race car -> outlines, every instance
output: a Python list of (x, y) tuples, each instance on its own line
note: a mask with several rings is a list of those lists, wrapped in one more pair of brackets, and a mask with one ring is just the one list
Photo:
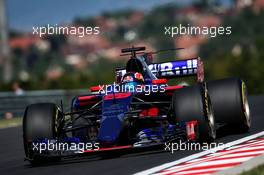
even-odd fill
[[(200, 58), (195, 58), (159, 63), (153, 63), (153, 55), (157, 52), (145, 52), (146, 47), (133, 47), (120, 50), (123, 56), (130, 55), (130, 57), (124, 68), (116, 68), (115, 73), (115, 82), (110, 85), (101, 85), (90, 87), (90, 92), (85, 95), (76, 96), (72, 100), (71, 111), (64, 112), (62, 105), (58, 105), (51, 103), (45, 103), (31, 104), (26, 108), (23, 119), (23, 136), (26, 159), (33, 163), (60, 159), (61, 157), (71, 155), (76, 155), (118, 150), (144, 148), (159, 145), (164, 145), (165, 143), (181, 141), (190, 142), (211, 142), (215, 140), (218, 133), (218, 128), (225, 126), (235, 126), (238, 132), (246, 132), (250, 129), (251, 121), (249, 106), (247, 96), (247, 90), (244, 81), (238, 78), (228, 78), (206, 82), (204, 80), (204, 72), (203, 63)], [(169, 85), (168, 80), (172, 78), (184, 77), (186, 76), (192, 76), (196, 77), (196, 84), (191, 86), (186, 84)], [(73, 144), (75, 149), (69, 149), (68, 144)], [(75, 146), (81, 143), (87, 146), (81, 147)]]

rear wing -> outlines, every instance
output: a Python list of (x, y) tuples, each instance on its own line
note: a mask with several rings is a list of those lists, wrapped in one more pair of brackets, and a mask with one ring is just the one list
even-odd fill
[[(197, 81), (199, 82), (203, 82), (204, 80), (204, 68), (202, 60), (199, 58), (194, 58), (192, 59), (180, 60), (167, 62), (161, 63), (157, 63), (149, 64), (148, 67), (153, 74), (158, 78), (168, 78), (166, 79), (172, 78), (188, 76), (196, 76)], [(116, 81), (118, 84), (121, 80), (124, 74), (125, 76), (126, 70), (123, 68), (116, 68)]]

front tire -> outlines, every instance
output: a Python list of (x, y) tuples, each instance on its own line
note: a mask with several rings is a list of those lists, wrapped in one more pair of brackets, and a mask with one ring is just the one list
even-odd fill
[(190, 87), (186, 87), (178, 90), (174, 92), (172, 99), (172, 114), (169, 118), (169, 122), (173, 124), (177, 123), (178, 122), (186, 122), (195, 120), (198, 121), (198, 132), (199, 138), (197, 138), (201, 141), (210, 142), (216, 139), (216, 131), (215, 127), (214, 114), (212, 108), (211, 101), (206, 89), (205, 88), (202, 84), (198, 84), (198, 85)]
[(59, 131), (58, 121), (62, 115), (60, 111), (56, 105), (51, 103), (39, 103), (37, 104), (33, 104), (28, 106), (25, 111), (23, 119), (23, 131), (24, 149), (26, 157), (32, 162), (30, 163), (35, 163), (46, 162), (52, 160), (57, 160), (60, 158), (47, 158), (46, 156), (38, 154), (37, 152), (32, 149), (32, 144), (34, 140), (51, 139), (55, 139), (58, 137)]

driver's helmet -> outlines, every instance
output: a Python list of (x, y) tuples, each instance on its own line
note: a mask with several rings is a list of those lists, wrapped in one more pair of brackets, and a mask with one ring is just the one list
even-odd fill
[(141, 73), (135, 72), (136, 73), (132, 72), (128, 72), (130, 73), (126, 73), (123, 77), (121, 82), (122, 84), (127, 83), (133, 82), (138, 83), (143, 83), (144, 81), (143, 75)]
[(144, 79), (141, 73), (135, 72), (137, 73), (131, 72), (127, 73), (123, 76), (121, 83), (122, 89), (123, 90), (126, 92), (136, 92), (136, 87), (143, 85)]

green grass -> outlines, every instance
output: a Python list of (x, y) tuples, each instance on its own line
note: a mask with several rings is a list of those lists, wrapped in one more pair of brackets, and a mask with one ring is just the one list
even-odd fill
[(14, 117), (16, 118), (8, 119), (0, 119), (0, 129), (4, 128), (13, 127), (17, 126), (22, 125), (22, 117)]
[(264, 165), (261, 165), (251, 170), (241, 173), (240, 175), (264, 175)]

